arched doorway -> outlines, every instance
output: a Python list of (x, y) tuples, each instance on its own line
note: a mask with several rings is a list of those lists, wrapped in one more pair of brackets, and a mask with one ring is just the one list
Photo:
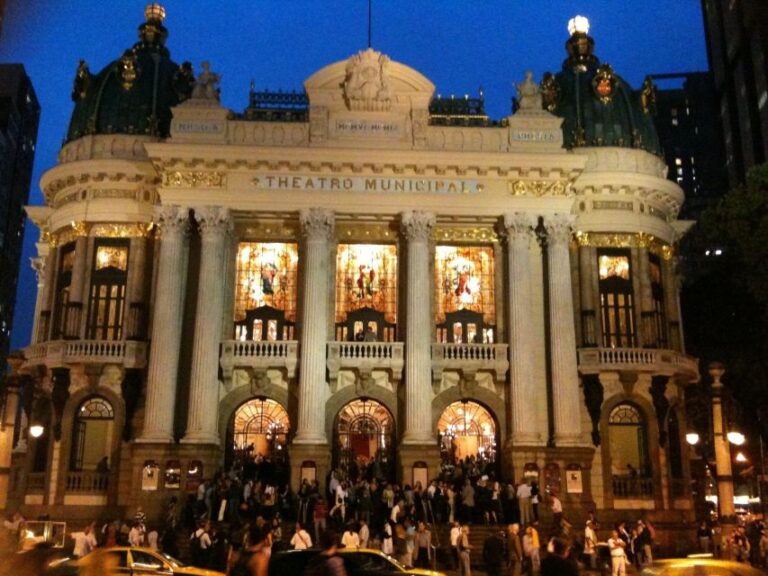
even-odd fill
[(354, 480), (362, 476), (391, 480), (394, 469), (395, 424), (392, 414), (382, 403), (366, 398), (360, 398), (347, 403), (339, 412), (334, 423), (334, 440), (333, 465), (343, 476)]
[(611, 410), (609, 417), (609, 448), (613, 490), (614, 496), (621, 497), (651, 497), (653, 493), (652, 470), (649, 457), (647, 434), (646, 435), (647, 423), (642, 413), (635, 405), (628, 403), (620, 403)]
[(284, 407), (276, 401), (265, 397), (257, 397), (249, 400), (239, 406), (233, 414), (231, 424), (228, 429), (228, 435), (226, 461), (227, 467), (242, 471), (243, 479), (256, 478), (279, 484), (287, 480), (288, 470), (288, 455), (287, 446), (290, 429), (289, 417)]
[(73, 441), (70, 459), (70, 471), (90, 471), (107, 472), (111, 464), (110, 460), (114, 429), (114, 408), (104, 397), (94, 396), (87, 399), (79, 406), (75, 414), (73, 430)]
[(498, 473), (498, 426), (492, 413), (481, 404), (466, 399), (450, 404), (443, 412), (438, 422), (438, 435), (443, 472), (453, 475), (456, 466), (461, 466), (465, 475), (477, 476), (491, 472)]

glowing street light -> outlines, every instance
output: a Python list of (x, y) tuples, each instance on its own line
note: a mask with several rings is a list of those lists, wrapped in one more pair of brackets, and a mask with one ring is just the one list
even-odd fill
[(745, 436), (741, 432), (735, 431), (729, 431), (726, 436), (729, 442), (737, 446), (740, 446), (744, 444), (746, 440)]
[(44, 432), (44, 428), (42, 425), (38, 424), (34, 424), (30, 426), (29, 431), (30, 435), (34, 438), (38, 438), (42, 436)]
[(694, 432), (688, 432), (685, 437), (687, 442), (690, 446), (694, 446), (698, 444), (700, 440), (700, 436), (698, 433)]

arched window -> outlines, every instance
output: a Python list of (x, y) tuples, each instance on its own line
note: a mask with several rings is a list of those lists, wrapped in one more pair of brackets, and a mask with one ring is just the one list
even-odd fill
[(640, 411), (633, 404), (623, 403), (613, 408), (609, 417), (609, 427), (611, 466), (612, 474), (616, 477), (626, 477), (632, 479), (650, 477), (651, 471), (648, 456), (645, 421)]
[(114, 411), (112, 406), (104, 397), (94, 396), (84, 401), (79, 407), (74, 419), (73, 440), (70, 462), (70, 469), (74, 471), (91, 470), (102, 472), (108, 471), (110, 464), (109, 460), (114, 432)]
[(254, 398), (239, 407), (234, 415), (234, 446), (235, 452), (245, 457), (253, 458), (257, 456), (278, 456), (286, 451), (287, 436), (290, 428), (290, 424), (287, 412), (280, 403), (268, 398)]
[(604, 347), (632, 347), (636, 345), (636, 337), (632, 280), (630, 254), (628, 250), (605, 249), (598, 251), (599, 279), (599, 287)]
[(335, 424), (334, 465), (353, 478), (363, 471), (365, 466), (375, 462), (385, 477), (388, 475), (393, 454), (394, 438), (394, 420), (387, 407), (377, 401), (366, 398), (359, 398), (348, 403), (338, 413)]
[(443, 412), (438, 422), (438, 432), (440, 440), (441, 455), (444, 464), (451, 464), (468, 458), (484, 463), (492, 463), (496, 462), (497, 444), (496, 434), (497, 428), (493, 415), (482, 405), (471, 401), (459, 401), (451, 404)]

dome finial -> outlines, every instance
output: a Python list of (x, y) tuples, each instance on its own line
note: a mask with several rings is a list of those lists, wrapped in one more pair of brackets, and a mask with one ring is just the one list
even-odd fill
[(161, 4), (157, 3), (151, 3), (145, 8), (144, 15), (146, 21), (157, 21), (162, 24), (166, 16), (166, 10)]

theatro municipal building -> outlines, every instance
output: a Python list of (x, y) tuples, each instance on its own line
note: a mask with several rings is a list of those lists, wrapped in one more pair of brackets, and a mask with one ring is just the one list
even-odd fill
[(290, 485), (373, 466), (380, 477), (405, 484), (449, 476), (466, 463), (515, 483), (529, 479), (559, 495), (570, 517), (594, 508), (605, 522), (623, 510), (642, 510), (660, 523), (693, 517), (684, 434), (683, 387), (698, 378), (697, 361), (685, 354), (676, 271), (676, 245), (691, 223), (677, 220), (684, 192), (668, 179), (652, 120), (656, 95), (650, 80), (635, 90), (598, 55), (584, 19), (571, 20), (563, 63), (553, 62), (554, 73), (517, 79), (514, 112), (497, 120), (485, 115), (483, 96), (439, 98), (435, 85), (419, 72), (369, 47), (305, 78), (302, 92), (267, 92), (251, 87), (248, 108), (233, 111), (221, 105), (215, 61), (194, 66), (172, 60), (162, 6), (153, 3), (146, 10), (137, 43), (102, 68), (81, 61), (74, 80), (72, 116), (58, 162), (41, 177), (45, 205), (27, 208), (40, 233), (34, 265), (38, 280), (33, 342), (12, 360), (11, 397), (18, 400), (16, 424), (0, 433), (8, 509), (73, 518), (128, 514), (141, 505), (152, 517), (172, 495), (183, 498), (220, 470), (248, 470), (247, 463), (268, 461)]

